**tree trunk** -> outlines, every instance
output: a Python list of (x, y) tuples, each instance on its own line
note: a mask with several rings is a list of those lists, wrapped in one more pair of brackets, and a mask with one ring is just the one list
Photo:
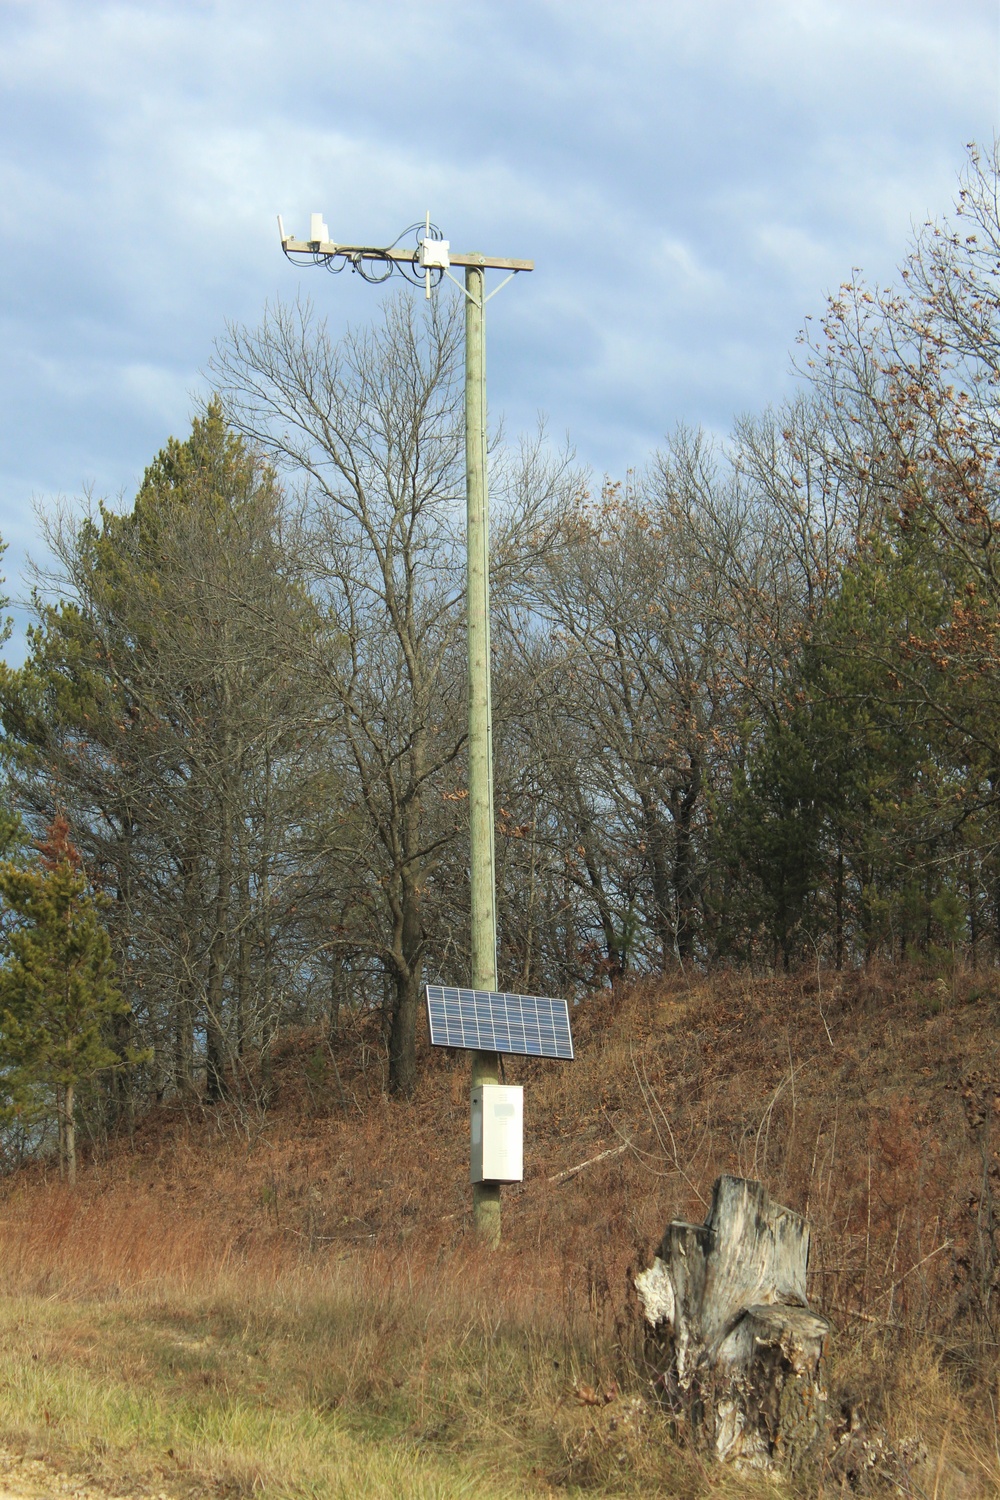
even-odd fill
[(330, 996), (327, 1031), (330, 1042), (335, 1040), (339, 1032), (340, 1011), (342, 999), (343, 975), (343, 960), (338, 956), (334, 956), (330, 977)]
[(411, 969), (407, 972), (398, 967), (394, 979), (393, 1008), (389, 1039), (389, 1089), (392, 1094), (408, 1099), (413, 1097), (416, 1089), (417, 1075), (415, 1042), (417, 1017), (419, 1010), (419, 973)]
[(671, 860), (668, 851), (669, 836), (665, 824), (656, 807), (653, 795), (646, 787), (639, 792), (642, 815), (642, 824), (646, 845), (645, 856), (650, 879), (652, 902), (652, 926), (660, 945), (660, 966), (665, 972), (677, 958), (676, 941), (675, 900), (671, 877)]
[[(129, 1055), (133, 1039), (133, 1012), (131, 1007), (128, 1012), (114, 1016), (111, 1021), (112, 1043), (120, 1064), (110, 1072), (107, 1088), (108, 1107), (106, 1117), (106, 1130), (110, 1133), (125, 1125), (131, 1138), (134, 1129), (135, 1113), (135, 1092)], [(131, 816), (123, 817), (121, 836), (116, 845), (117, 889), (111, 930), (112, 940), (118, 950), (122, 949), (122, 934), (128, 934), (134, 900), (132, 886), (132, 849), (135, 824)]]
[(420, 789), (426, 770), (426, 732), (421, 729), (413, 733), (409, 764), (409, 780), (399, 830), (403, 858), (398, 877), (397, 909), (394, 915), (394, 996), (389, 1038), (389, 1092), (408, 1099), (415, 1093), (417, 1079), (416, 1032), (423, 946), (422, 905), (422, 886), (425, 875), (420, 858), (423, 812)]
[(113, 1131), (124, 1125), (131, 1136), (134, 1128), (135, 1112), (135, 1100), (128, 1057), (132, 1042), (133, 1024), (133, 1014), (131, 1009), (127, 1012), (116, 1015), (111, 1020), (112, 1045), (119, 1059), (119, 1064), (110, 1074), (108, 1087), (109, 1105), (108, 1127)]
[(710, 1212), (703, 1226), (674, 1221), (667, 1228), (652, 1267), (634, 1280), (649, 1329), (648, 1344), (659, 1370), (658, 1381), (674, 1414), (690, 1423), (694, 1438), (718, 1458), (754, 1468), (797, 1468), (821, 1438), (826, 1415), (823, 1360), (829, 1324), (808, 1309), (805, 1290), (810, 1230), (802, 1217), (772, 1202), (762, 1184), (723, 1175), (715, 1184)]
[[(230, 875), (227, 843), (223, 842), (218, 879), (218, 887), (214, 916), (214, 930), (209, 951), (205, 1020), (206, 1032), (206, 1101), (213, 1104), (222, 1101), (226, 1091), (225, 1066), (225, 1038), (223, 1026), (224, 984), (228, 956)], [(228, 839), (228, 827), (224, 827), (224, 837)]]
[(700, 903), (698, 899), (694, 829), (694, 817), (700, 794), (702, 779), (700, 761), (695, 752), (690, 752), (688, 776), (684, 782), (671, 790), (670, 801), (674, 830), (674, 865), (673, 878), (675, 909), (674, 934), (674, 948), (677, 958), (683, 963), (688, 962), (693, 955)]
[(65, 1179), (70, 1187), (76, 1187), (76, 1159), (74, 1110), (75, 1096), (75, 1088), (73, 1083), (67, 1083), (62, 1093), (61, 1100), (63, 1112), (62, 1129), (60, 1133), (64, 1156)]
[(215, 1104), (221, 1102), (227, 1094), (226, 1070), (226, 1052), (224, 1031), (217, 1011), (210, 1002), (206, 1009), (206, 1086), (205, 1099), (208, 1104)]
[(249, 1021), (253, 1009), (251, 947), (252, 941), (251, 920), (252, 906), (249, 862), (242, 827), (238, 836), (238, 874), (237, 879), (238, 901), (238, 925), (234, 1030), (234, 1054), (241, 1062), (247, 1049), (247, 1033)]
[(844, 900), (845, 866), (843, 847), (838, 842), (836, 870), (835, 901), (835, 969), (840, 972), (844, 967), (845, 945), (844, 922)]
[[(583, 856), (589, 882), (590, 893), (596, 905), (603, 935), (609, 974), (612, 980), (623, 977), (628, 965), (628, 938), (625, 928), (620, 934), (616, 926), (611, 903), (608, 899), (602, 874), (595, 853), (596, 841), (592, 819), (580, 787), (576, 784), (573, 788), (577, 831), (584, 852)], [(534, 841), (534, 823), (532, 836)]]
[(969, 934), (969, 948), (971, 965), (974, 970), (978, 967), (978, 953), (979, 925), (978, 917), (979, 907), (979, 891), (975, 876), (973, 859), (971, 855), (966, 864), (966, 881)]
[(194, 1066), (194, 1039), (197, 1004), (195, 995), (197, 982), (194, 935), (196, 928), (198, 901), (196, 853), (186, 848), (182, 860), (182, 899), (179, 941), (181, 960), (176, 1007), (174, 1015), (174, 1076), (176, 1089), (185, 1101), (192, 1099), (195, 1093)]
[(58, 1144), (58, 1159), (60, 1180), (65, 1180), (66, 1170), (65, 1106), (64, 1101), (64, 1092), (62, 1088), (57, 1086), (56, 1093), (56, 1109)]
[[(229, 961), (231, 933), (232, 862), (232, 813), (228, 734), (224, 733), (221, 748), (222, 771), (219, 798), (219, 839), (217, 880), (212, 938), (209, 951), (206, 1009), (206, 1098), (209, 1103), (219, 1103), (226, 1095), (225, 1063), (226, 1059), (226, 1043), (224, 1025), (225, 984)], [(230, 706), (228, 680), (223, 683), (222, 700), (224, 714), (228, 714)]]

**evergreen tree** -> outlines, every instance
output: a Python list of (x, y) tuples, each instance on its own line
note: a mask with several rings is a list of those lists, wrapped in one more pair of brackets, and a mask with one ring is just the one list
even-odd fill
[(940, 552), (920, 530), (906, 529), (864, 545), (845, 568), (837, 588), (806, 637), (789, 673), (783, 710), (764, 730), (735, 789), (731, 835), (733, 850), (757, 881), (760, 920), (787, 964), (803, 937), (815, 943), (827, 938), (838, 968), (848, 955), (924, 947), (943, 931), (940, 914), (948, 911), (948, 940), (954, 939), (954, 892), (947, 888), (947, 873), (958, 859), (976, 780), (950, 732), (952, 706), (965, 689), (926, 646), (948, 628), (964, 592), (960, 562)]
[(36, 828), (45, 827), (57, 808), (66, 808), (87, 861), (109, 897), (108, 924), (129, 1009), (113, 1023), (113, 1040), (122, 1061), (137, 1044), (150, 1056), (148, 1071), (111, 1073), (106, 1118), (111, 1125), (130, 1115), (136, 1089), (194, 1096), (204, 1067), (209, 1099), (219, 1099), (230, 1082), (252, 1088), (252, 1059), (267, 1047), (288, 1003), (301, 1015), (299, 976), (316, 972), (317, 929), (328, 909), (332, 880), (327, 810), (336, 802), (306, 670), (316, 619), (282, 535), (283, 499), (272, 470), (227, 425), (215, 400), (195, 419), (186, 442), (171, 439), (149, 467), (132, 509), (120, 515), (100, 505), (81, 519), (67, 514), (49, 524), (47, 535), (68, 599), (37, 602), (27, 661), (18, 669), (0, 667), (0, 707), (16, 793)]
[(38, 846), (40, 858), (36, 868), (23, 868), (8, 860), (0, 864), (0, 894), (6, 907), (5, 961), (0, 973), (0, 1043), (3, 1077), (11, 1111), (35, 1114), (55, 1103), (58, 1124), (60, 1169), (71, 1185), (76, 1181), (75, 1108), (78, 1086), (120, 1061), (106, 1041), (107, 1025), (127, 1008), (116, 986), (109, 938), (100, 916), (100, 901), (90, 887), (80, 854), (70, 841), (67, 820), (59, 814)]

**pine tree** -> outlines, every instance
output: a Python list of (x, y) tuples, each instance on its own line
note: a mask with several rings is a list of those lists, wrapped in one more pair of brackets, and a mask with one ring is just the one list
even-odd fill
[(109, 936), (100, 918), (100, 901), (91, 888), (79, 853), (70, 840), (67, 819), (58, 814), (37, 846), (40, 858), (35, 868), (23, 868), (7, 860), (0, 864), (0, 895), (6, 907), (5, 961), (0, 972), (0, 1050), (4, 1086), (15, 1112), (43, 1113), (54, 1096), (58, 1124), (60, 1171), (72, 1186), (76, 1175), (75, 1104), (78, 1086), (121, 1061), (105, 1039), (106, 1024), (127, 1009), (115, 983)]
[(804, 641), (788, 676), (783, 714), (765, 727), (748, 760), (747, 775), (735, 779), (729, 839), (743, 867), (754, 876), (760, 921), (788, 965), (796, 950), (829, 936), (837, 968), (854, 956), (927, 947), (937, 932), (952, 943), (959, 919), (947, 873), (958, 860), (980, 792), (968, 748), (952, 739), (951, 723), (970, 718), (969, 686), (944, 653), (943, 642), (965, 598), (961, 561), (941, 555), (919, 531), (904, 530), (887, 539), (873, 539), (857, 552)]
[[(339, 834), (336, 770), (321, 714), (325, 686), (309, 663), (321, 621), (303, 585), (301, 559), (283, 535), (283, 499), (272, 470), (227, 425), (215, 400), (194, 421), (188, 441), (171, 440), (149, 466), (132, 510), (120, 515), (101, 505), (82, 518), (57, 517), (47, 535), (67, 598), (37, 602), (27, 661), (19, 668), (0, 667), (0, 708), (14, 794), (36, 830), (65, 809), (86, 861), (109, 899), (106, 920), (130, 1011), (115, 1019), (111, 1037), (123, 1062), (133, 1044), (152, 1049), (148, 1069), (112, 1072), (104, 1103), (109, 1127), (129, 1119), (143, 1089), (195, 1097), (203, 1068), (208, 1100), (255, 1086), (249, 1059), (265, 1050), (287, 1011), (299, 1017), (314, 971), (302, 958), (326, 942), (328, 905), (339, 898), (330, 852)], [(304, 975), (301, 989), (283, 976)]]

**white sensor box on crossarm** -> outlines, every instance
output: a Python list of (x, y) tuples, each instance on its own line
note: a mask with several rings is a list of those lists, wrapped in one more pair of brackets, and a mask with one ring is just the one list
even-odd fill
[(473, 1089), (471, 1096), (471, 1182), (510, 1183), (523, 1181), (523, 1088), (519, 1086), (484, 1084)]
[(418, 264), (423, 268), (432, 268), (447, 269), (450, 265), (450, 244), (448, 240), (425, 237), (420, 239), (418, 250)]

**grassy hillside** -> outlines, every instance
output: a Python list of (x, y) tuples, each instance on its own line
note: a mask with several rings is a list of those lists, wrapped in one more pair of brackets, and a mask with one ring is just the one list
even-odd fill
[(281, 1037), (266, 1087), (210, 1111), (163, 1108), (137, 1123), (133, 1136), (90, 1153), (73, 1195), (35, 1166), (0, 1183), (0, 1439), (140, 1492), (178, 1494), (204, 1490), (326, 1495), (753, 1494), (753, 1483), (705, 1467), (652, 1401), (631, 1279), (649, 1260), (668, 1217), (703, 1218), (714, 1177), (724, 1170), (762, 1179), (777, 1199), (807, 1214), (812, 1225), (811, 1299), (835, 1324), (829, 1376), (840, 1420), (827, 1460), (788, 1493), (897, 1493), (953, 1497), (1000, 1494), (997, 1412), (1000, 1387), (1000, 983), (993, 975), (875, 972), (646, 982), (576, 1007), (576, 1063), (509, 1062), (507, 1080), (525, 1083), (525, 1183), (504, 1191), (504, 1247), (493, 1257), (477, 1249), (468, 1224), (468, 1057), (425, 1050), (418, 1099), (409, 1105), (384, 1099), (380, 1040), (372, 1018), (347, 1018), (333, 1048), (316, 1032)]

